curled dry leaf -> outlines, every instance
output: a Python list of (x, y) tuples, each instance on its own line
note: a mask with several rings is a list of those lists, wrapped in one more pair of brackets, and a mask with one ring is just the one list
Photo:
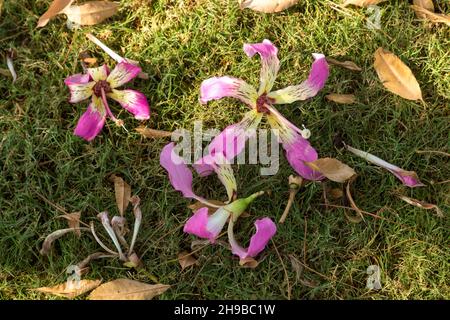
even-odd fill
[(172, 132), (165, 131), (147, 128), (148, 127), (139, 127), (135, 129), (138, 132), (143, 136), (147, 138), (158, 138), (171, 137), (172, 133)]
[(154, 297), (160, 295), (170, 288), (170, 285), (166, 285), (160, 284), (153, 285), (147, 284), (133, 280), (127, 279), (118, 279), (108, 282), (100, 286), (96, 289), (89, 295), (89, 299), (94, 300), (150, 300)]
[(101, 284), (102, 280), (69, 280), (64, 283), (51, 287), (43, 287), (32, 290), (67, 298), (72, 299), (83, 294), (88, 292), (96, 288)]
[(114, 184), (116, 202), (120, 215), (123, 216), (130, 202), (131, 194), (131, 187), (120, 177), (113, 174), (114, 175), (111, 175), (110, 179)]
[(337, 182), (342, 183), (346, 181), (356, 174), (356, 173), (352, 168), (336, 159), (332, 158), (323, 158), (310, 162), (305, 163), (312, 169), (321, 173), (326, 177), (331, 180)]
[(343, 62), (337, 60), (332, 58), (327, 57), (326, 59), (329, 64), (340, 66), (349, 70), (356, 71), (362, 71), (362, 68), (361, 68), (354, 63), (354, 62), (347, 60)]
[(197, 259), (190, 253), (186, 251), (183, 251), (178, 254), (178, 260), (180, 264), (182, 270), (183, 270), (193, 265), (197, 265), (198, 263)]
[(399, 198), (411, 205), (427, 210), (435, 210), (438, 217), (444, 218), (444, 215), (442, 211), (437, 205), (428, 203), (412, 198), (402, 195), (397, 195)]
[(246, 257), (248, 258), (242, 259), (239, 261), (239, 265), (244, 268), (246, 268), (255, 269), (259, 264), (259, 262), (251, 257)]
[(397, 56), (385, 49), (379, 48), (374, 55), (375, 58), (374, 67), (379, 77), (383, 84), (389, 91), (409, 100), (422, 100), (422, 93), (419, 85), (415, 77), (409, 67), (404, 64)]
[(240, 0), (240, 8), (243, 9), (248, 8), (257, 11), (267, 13), (272, 13), (279, 12), (288, 8), (298, 3), (298, 0)]
[(347, 183), (346, 188), (346, 194), (347, 198), (350, 203), (351, 207), (357, 212), (357, 215), (353, 216), (349, 215), (344, 211), (345, 214), (348, 220), (353, 223), (359, 223), (364, 219), (362, 211), (358, 208), (354, 200), (353, 199), (351, 192), (350, 187), (352, 183), (356, 178), (358, 176), (354, 175)]
[(387, 1), (385, 0), (345, 0), (343, 4), (344, 8), (345, 7), (349, 5), (353, 5), (361, 7), (368, 7), (372, 5), (376, 5), (382, 2)]
[(68, 20), (79, 25), (94, 25), (100, 23), (106, 19), (114, 15), (118, 11), (119, 5), (118, 3), (106, 1), (91, 1), (78, 6), (77, 5), (65, 7), (63, 13), (67, 15)]
[[(57, 230), (47, 236), (44, 241), (41, 249), (40, 252), (41, 255), (48, 255), (52, 247), (53, 242), (57, 239), (68, 233), (77, 231), (73, 228), (69, 228), (67, 229), (63, 229)], [(85, 228), (78, 228), (78, 230), (83, 230), (87, 228)]]
[(39, 18), (38, 22), (37, 27), (42, 27), (46, 25), (49, 21), (51, 19), (57, 15), (63, 12), (64, 9), (70, 5), (71, 5), (74, 0), (54, 0), (51, 4), (48, 10)]
[(450, 15), (441, 14), (435, 13), (422, 7), (416, 5), (412, 5), (413, 10), (415, 11), (417, 16), (423, 19), (426, 19), (433, 23), (443, 23), (447, 25), (448, 26), (450, 26)]
[(352, 94), (337, 94), (333, 93), (325, 96), (326, 99), (340, 104), (354, 104), (356, 101), (356, 97)]
[(75, 213), (71, 213), (58, 216), (58, 218), (64, 218), (67, 220), (69, 228), (72, 228), (79, 238), (81, 236), (81, 232), (79, 228), (80, 226), (80, 222), (81, 212), (73, 212)]

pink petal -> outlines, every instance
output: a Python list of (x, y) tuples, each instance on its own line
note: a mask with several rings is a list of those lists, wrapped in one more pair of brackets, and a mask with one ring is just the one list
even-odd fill
[(203, 81), (200, 88), (200, 102), (204, 104), (212, 100), (216, 100), (220, 99), (224, 97), (232, 97), (240, 100), (253, 108), (256, 104), (257, 94), (255, 89), (244, 81), (239, 79), (226, 76), (222, 77), (214, 77)]
[(238, 255), (240, 259), (244, 259), (250, 257), (254, 257), (260, 253), (266, 246), (269, 241), (275, 234), (277, 229), (275, 223), (271, 219), (266, 217), (266, 218), (255, 220), (256, 233), (252, 237), (248, 248), (244, 249), (235, 241), (232, 229), (232, 223), (228, 230), (229, 239), (232, 249), (232, 253)]
[(150, 115), (150, 111), (148, 103), (145, 95), (138, 91), (133, 90), (129, 89), (123, 90), (119, 90), (113, 89), (112, 93), (108, 93), (108, 97), (110, 97), (120, 103), (126, 110), (130, 112), (134, 115), (136, 119), (141, 120), (149, 119)]
[(210, 216), (208, 216), (208, 208), (201, 208), (195, 212), (193, 216), (188, 220), (184, 227), (184, 232), (195, 235), (199, 237), (209, 239), (211, 243), (214, 243), (216, 239), (222, 230), (230, 215), (230, 213), (222, 207)]
[(272, 88), (278, 73), (280, 66), (279, 60), (277, 56), (278, 50), (269, 40), (265, 39), (262, 43), (248, 44), (244, 44), (244, 51), (249, 57), (253, 57), (257, 53), (261, 56), (260, 86), (258, 91), (258, 95), (261, 95), (265, 93), (269, 93)]
[(165, 168), (169, 175), (169, 179), (174, 189), (178, 191), (182, 192), (183, 196), (187, 198), (197, 198), (192, 189), (192, 182), (193, 178), (192, 173), (187, 166), (182, 158), (175, 153), (174, 150), (175, 145), (173, 142), (166, 145), (162, 150), (160, 157), (160, 162), (161, 166)]
[(286, 88), (269, 93), (268, 96), (269, 98), (273, 99), (275, 104), (282, 104), (291, 103), (300, 100), (305, 100), (309, 98), (313, 97), (324, 87), (325, 83), (328, 78), (329, 74), (329, 68), (324, 54), (313, 54), (315, 59), (310, 72), (308, 79), (301, 83), (300, 85), (290, 86)]
[(106, 80), (108, 76), (109, 72), (109, 69), (107, 65), (102, 65), (102, 66), (95, 68), (88, 68), (87, 71), (90, 77), (96, 82), (100, 81), (101, 80)]
[(397, 178), (401, 180), (404, 185), (412, 188), (417, 187), (426, 186), (419, 179), (416, 173), (411, 171), (406, 171), (401, 169), (396, 171), (390, 170), (389, 171), (394, 174)]
[(324, 179), (324, 177), (320, 172), (316, 171), (313, 170), (304, 163), (304, 161), (299, 158), (298, 154), (290, 152), (286, 152), (286, 157), (288, 161), (291, 166), (299, 175), (308, 180), (320, 180)]
[(103, 127), (105, 122), (106, 117), (99, 112), (94, 109), (91, 102), (86, 112), (80, 118), (74, 131), (74, 134), (88, 141), (93, 140), (99, 133)]
[(136, 77), (141, 71), (140, 67), (129, 63), (124, 61), (117, 64), (116, 66), (109, 75), (106, 80), (112, 88), (116, 88), (130, 81)]
[(96, 82), (89, 82), (90, 78), (89, 74), (76, 74), (65, 79), (64, 82), (69, 88), (70, 92), (70, 96), (69, 103), (76, 103), (84, 100), (89, 98), (93, 93), (92, 89)]

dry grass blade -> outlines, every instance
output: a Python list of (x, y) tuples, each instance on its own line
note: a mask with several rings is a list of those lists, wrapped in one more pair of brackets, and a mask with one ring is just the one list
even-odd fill
[(344, 210), (344, 212), (348, 220), (353, 223), (359, 223), (363, 220), (364, 220), (362, 211), (360, 210), (353, 199), (351, 192), (350, 187), (352, 183), (356, 178), (357, 177), (356, 175), (350, 179), (347, 183), (346, 188), (346, 194), (347, 198), (350, 203), (351, 207), (357, 212), (357, 216), (352, 216), (348, 215)]
[(160, 295), (170, 288), (170, 285), (166, 285), (160, 284), (153, 285), (147, 284), (133, 280), (127, 279), (117, 279), (110, 282), (108, 282), (100, 286), (92, 292), (89, 296), (89, 300), (150, 300), (156, 296)]
[(444, 216), (443, 212), (442, 211), (437, 205), (428, 203), (412, 198), (402, 195), (397, 195), (399, 198), (411, 205), (427, 210), (435, 210), (438, 217), (443, 218)]
[(372, 5), (376, 5), (382, 2), (387, 1), (385, 0), (345, 0), (343, 4), (344, 8), (345, 7), (349, 5), (353, 5), (361, 7), (368, 7)]
[(147, 138), (158, 138), (171, 137), (172, 133), (172, 132), (165, 131), (147, 128), (148, 127), (139, 127), (135, 129), (138, 132), (143, 136)]
[(37, 27), (42, 27), (46, 25), (49, 21), (52, 18), (60, 13), (62, 13), (64, 9), (70, 5), (73, 1), (74, 0), (54, 0), (51, 4), (48, 10), (39, 18), (38, 22)]
[(326, 59), (329, 64), (340, 66), (349, 70), (356, 71), (362, 71), (362, 68), (361, 68), (354, 63), (354, 62), (347, 60), (343, 62), (337, 60), (332, 58), (327, 57)]
[(240, 8), (243, 9), (248, 8), (257, 11), (267, 13), (274, 13), (282, 11), (298, 3), (298, 0), (276, 0), (278, 1), (270, 0), (240, 0)]
[(355, 95), (351, 94), (337, 94), (333, 93), (325, 96), (326, 99), (340, 104), (352, 104), (356, 103), (356, 99)]
[(443, 23), (447, 25), (448, 26), (450, 26), (450, 15), (441, 14), (435, 13), (422, 7), (416, 5), (412, 5), (413, 10), (415, 11), (417, 16), (423, 19), (426, 19), (434, 23)]
[(17, 79), (17, 74), (15, 70), (13, 60), (15, 55), (15, 51), (11, 49), (8, 49), (6, 53), (6, 58), (7, 66), (11, 75), (13, 79), (13, 84)]
[(196, 258), (190, 253), (186, 251), (183, 251), (178, 254), (178, 261), (180, 265), (182, 270), (183, 270), (191, 266), (198, 264), (198, 262)]
[(419, 85), (415, 77), (409, 67), (404, 64), (396, 55), (380, 47), (374, 54), (375, 60), (374, 67), (379, 77), (383, 84), (389, 91), (409, 100), (422, 100), (422, 93)]
[(310, 162), (305, 163), (312, 169), (321, 173), (326, 177), (331, 180), (337, 182), (342, 183), (346, 181), (356, 174), (356, 173), (352, 168), (336, 159), (332, 158), (323, 158)]
[(64, 218), (67, 220), (69, 228), (72, 228), (79, 238), (81, 235), (81, 231), (79, 230), (80, 224), (80, 222), (81, 212), (73, 212), (75, 213), (71, 213), (58, 216), (58, 218)]
[(118, 3), (106, 1), (92, 1), (83, 4), (79, 6), (70, 6), (65, 8), (63, 12), (67, 15), (68, 20), (79, 25), (94, 25), (100, 23), (106, 19), (114, 15), (118, 11), (119, 5)]
[(88, 292), (96, 288), (101, 284), (102, 280), (81, 280), (77, 281), (73, 280), (51, 287), (43, 287), (32, 290), (67, 298), (72, 299), (83, 294)]

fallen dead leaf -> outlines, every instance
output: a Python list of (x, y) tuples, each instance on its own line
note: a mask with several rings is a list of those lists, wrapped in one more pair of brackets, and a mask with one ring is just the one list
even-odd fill
[(412, 198), (402, 195), (397, 195), (399, 198), (411, 205), (427, 210), (435, 210), (438, 217), (444, 218), (444, 215), (442, 211), (437, 205), (428, 203)]
[(49, 9), (39, 18), (38, 22), (37, 27), (42, 27), (46, 25), (49, 21), (51, 19), (57, 15), (63, 12), (64, 9), (70, 5), (71, 5), (74, 0), (54, 0), (50, 5)]
[(114, 15), (118, 11), (119, 5), (118, 3), (106, 1), (90, 1), (78, 6), (76, 5), (66, 7), (62, 12), (67, 15), (68, 20), (79, 25), (94, 25), (100, 23), (106, 19)]
[(336, 188), (332, 188), (334, 189), (329, 190), (329, 194), (331, 199), (336, 200), (341, 198), (345, 195), (344, 194), (342, 190), (343, 189)]
[(183, 270), (190, 266), (198, 264), (198, 262), (196, 258), (190, 253), (186, 251), (183, 251), (178, 254), (178, 260), (180, 264), (182, 270)]
[(450, 26), (450, 15), (435, 13), (422, 7), (415, 5), (411, 5), (412, 8), (415, 12), (417, 16), (423, 19), (426, 19), (433, 23), (443, 23), (447, 25), (448, 26)]
[(243, 9), (248, 8), (257, 11), (267, 13), (274, 13), (279, 12), (288, 8), (296, 4), (300, 0), (276, 0), (278, 1), (270, 0), (240, 0), (240, 8)]
[(422, 93), (419, 85), (410, 68), (403, 63), (397, 56), (385, 49), (379, 48), (374, 55), (375, 58), (374, 67), (379, 77), (383, 84), (389, 91), (409, 100), (422, 100)]
[(165, 131), (147, 128), (148, 127), (139, 127), (135, 129), (138, 132), (143, 136), (147, 138), (156, 138), (171, 137), (172, 133), (172, 132)]
[[(431, 12), (434, 12), (434, 5), (432, 0), (413, 0), (413, 4), (416, 6), (420, 7), (427, 10)], [(425, 18), (426, 16), (422, 13), (420, 11), (416, 11), (416, 15), (420, 18)]]
[(367, 7), (371, 5), (376, 5), (382, 2), (386, 1), (387, 0), (345, 0), (343, 4), (344, 8), (345, 7), (349, 5), (353, 5), (361, 7)]
[(170, 285), (166, 285), (160, 284), (152, 285), (128, 279), (117, 279), (103, 284), (93, 291), (89, 296), (89, 300), (150, 300), (156, 296), (160, 295), (170, 288)]
[(345, 68), (349, 70), (356, 71), (362, 71), (362, 68), (361, 68), (354, 63), (354, 62), (347, 60), (343, 62), (337, 60), (332, 58), (327, 57), (326, 59), (329, 64), (340, 66)]
[(75, 213), (71, 213), (58, 216), (58, 218), (64, 218), (67, 220), (69, 228), (73, 228), (78, 237), (82, 236), (81, 235), (81, 232), (79, 228), (80, 226), (80, 222), (81, 212), (73, 212)]
[(51, 287), (43, 287), (32, 290), (67, 298), (72, 299), (83, 294), (88, 292), (96, 288), (101, 284), (102, 280), (71, 280), (58, 285)]
[(356, 174), (352, 168), (336, 159), (332, 158), (322, 158), (316, 160), (312, 162), (306, 162), (307, 165), (314, 170), (319, 172), (329, 179), (333, 181), (342, 183), (346, 181)]
[(114, 184), (116, 202), (120, 215), (123, 216), (130, 202), (131, 194), (131, 187), (120, 177), (113, 174), (110, 178), (110, 180), (115, 183)]
[(351, 94), (337, 94), (333, 93), (325, 96), (326, 99), (340, 104), (353, 104), (356, 102), (356, 98), (355, 95)]
[(255, 269), (259, 264), (260, 263), (256, 260), (250, 257), (246, 257), (248, 258), (242, 259), (239, 261), (239, 265), (244, 268), (246, 268)]

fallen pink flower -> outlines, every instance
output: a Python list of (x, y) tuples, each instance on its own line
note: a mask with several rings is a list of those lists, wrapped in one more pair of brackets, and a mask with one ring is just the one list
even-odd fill
[[(316, 151), (307, 140), (309, 135), (307, 130), (301, 130), (281, 115), (272, 105), (277, 104), (285, 104), (307, 99), (316, 95), (324, 86), (329, 74), (328, 64), (323, 54), (313, 54), (315, 60), (307, 80), (298, 85), (275, 91), (271, 91), (280, 66), (279, 60), (277, 56), (278, 49), (267, 39), (261, 43), (251, 44), (244, 44), (244, 51), (249, 57), (253, 57), (257, 52), (260, 56), (262, 64), (260, 78), (261, 83), (258, 91), (252, 86), (240, 79), (226, 76), (207, 79), (201, 84), (200, 93), (200, 102), (205, 103), (225, 97), (232, 97), (238, 99), (248, 105), (251, 109), (239, 123), (229, 126), (212, 141), (209, 147), (209, 154), (207, 158), (214, 157), (215, 153), (223, 154), (227, 160), (234, 159), (245, 147), (246, 141), (258, 126), (265, 114), (272, 129), (277, 129), (278, 138), (286, 152), (286, 158), (299, 175), (312, 181), (324, 178), (320, 173), (311, 169), (304, 163), (317, 160), (318, 156)], [(203, 158), (197, 162), (196, 170), (202, 175), (206, 175), (212, 172), (208, 167), (207, 159)]]
[(110, 109), (107, 100), (107, 96), (120, 103), (122, 107), (133, 114), (136, 119), (141, 120), (149, 119), (150, 113), (149, 106), (145, 95), (138, 91), (129, 89), (119, 90), (115, 89), (134, 79), (141, 71), (140, 67), (134, 65), (127, 62), (121, 62), (110, 72), (106, 65), (96, 68), (88, 68), (86, 74), (78, 74), (68, 77), (64, 82), (69, 87), (70, 93), (70, 97), (69, 102), (76, 103), (92, 97), (91, 101), (86, 112), (81, 116), (75, 129), (74, 134), (88, 141), (93, 140), (99, 133), (103, 127), (107, 116), (111, 118), (117, 125), (123, 125), (122, 121), (116, 118)]

